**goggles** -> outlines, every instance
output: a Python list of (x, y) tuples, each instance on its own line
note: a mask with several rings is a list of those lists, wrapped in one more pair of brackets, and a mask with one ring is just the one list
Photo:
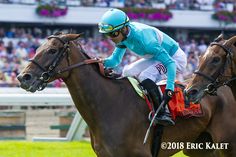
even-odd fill
[(128, 20), (127, 16), (125, 22), (119, 25), (115, 26), (108, 24), (100, 23), (98, 24), (99, 30), (105, 33), (108, 33), (123, 25), (125, 26), (125, 24), (129, 22), (129, 18)]
[(116, 31), (114, 31), (109, 33), (105, 33), (105, 35), (109, 37), (114, 38), (118, 37), (120, 33), (120, 30)]

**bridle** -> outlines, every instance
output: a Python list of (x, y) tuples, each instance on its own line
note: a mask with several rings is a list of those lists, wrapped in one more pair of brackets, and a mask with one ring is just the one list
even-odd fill
[(225, 77), (227, 76), (224, 76), (224, 72), (227, 66), (227, 64), (232, 64), (232, 68), (233, 66), (233, 53), (231, 48), (226, 47), (226, 46), (216, 42), (213, 42), (209, 45), (211, 46), (216, 45), (222, 48), (226, 54), (226, 60), (223, 67), (219, 71), (214, 74), (214, 78), (213, 76), (209, 76), (206, 74), (198, 70), (195, 71), (194, 74), (201, 76), (210, 81), (211, 81), (203, 91), (210, 95), (217, 95), (217, 89), (222, 86), (224, 85), (228, 85), (231, 82), (235, 80), (236, 80), (236, 77), (230, 77), (232, 78), (228, 80), (223, 82), (222, 84), (220, 80), (219, 81), (219, 76)]
[[(89, 58), (89, 59), (85, 59), (85, 60), (76, 64), (70, 65), (69, 57), (70, 59), (69, 52), (71, 51), (69, 47), (70, 45), (70, 41), (66, 41), (61, 38), (58, 36), (53, 35), (46, 38), (49, 40), (53, 38), (54, 38), (60, 41), (63, 45), (62, 49), (57, 54), (50, 64), (49, 64), (48, 68), (46, 68), (38, 63), (35, 59), (30, 59), (29, 61), (36, 65), (38, 67), (43, 71), (38, 79), (40, 82), (38, 89), (40, 91), (44, 89), (47, 85), (49, 80), (53, 77), (59, 74), (61, 74), (65, 72), (70, 71), (75, 68), (85, 65), (91, 64), (98, 63), (99, 67), (100, 73), (105, 76), (104, 72), (104, 68), (101, 60), (96, 58), (90, 58), (88, 57), (88, 55), (84, 53), (82, 47), (80, 47), (82, 52), (86, 57), (87, 58)], [(55, 70), (56, 67), (58, 66), (65, 56), (67, 56), (67, 62), (68, 66), (66, 68), (56, 71)]]

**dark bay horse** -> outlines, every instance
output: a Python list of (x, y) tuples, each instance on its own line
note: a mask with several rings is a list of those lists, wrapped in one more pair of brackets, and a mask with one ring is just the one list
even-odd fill
[[(200, 64), (199, 62), (198, 70), (194, 72), (195, 74), (191, 81), (189, 83), (186, 89), (186, 93), (191, 101), (195, 101), (196, 102), (202, 99), (206, 94), (210, 95), (214, 95), (219, 93), (218, 89), (225, 85), (229, 86), (234, 96), (234, 99), (236, 99), (236, 35), (228, 40), (225, 40), (221, 34), (215, 41), (211, 43), (206, 52), (200, 59)], [(215, 141), (228, 141), (231, 146), (231, 150), (223, 154), (226, 156), (236, 156), (236, 104), (224, 104), (226, 105), (221, 105), (217, 111), (221, 117), (217, 117), (213, 118), (212, 123), (219, 123), (218, 129), (223, 131), (217, 131), (217, 133), (213, 130), (210, 131), (217, 135), (215, 137)], [(228, 99), (228, 93), (224, 93), (226, 99)]]
[[(152, 131), (145, 145), (143, 145), (143, 140), (147, 129), (149, 125), (148, 116), (149, 110), (144, 100), (137, 95), (127, 79), (113, 80), (106, 78), (100, 74), (97, 63), (93, 64), (88, 64), (93, 62), (84, 52), (81, 46), (75, 44), (74, 40), (78, 39), (81, 34), (59, 34), (48, 37), (47, 41), (38, 48), (36, 54), (29, 64), (25, 68), (18, 76), (21, 88), (31, 92), (42, 90), (46, 87), (47, 83), (59, 78), (63, 80), (67, 86), (74, 102), (78, 110), (88, 125), (90, 130), (92, 147), (98, 157), (152, 157), (151, 148), (153, 140)], [(208, 140), (207, 135), (202, 134), (207, 128), (214, 115), (215, 106), (231, 103), (232, 99), (224, 99), (224, 93), (230, 91), (222, 87), (218, 96), (206, 96), (202, 101), (202, 109), (204, 113), (203, 117), (185, 119), (181, 118), (177, 119), (176, 125), (165, 127), (162, 138), (162, 142), (193, 142), (197, 140), (199, 142)], [(172, 155), (181, 150), (182, 148), (177, 149), (160, 149), (158, 157), (167, 157)], [(212, 151), (203, 151), (183, 151), (191, 156), (211, 156)]]

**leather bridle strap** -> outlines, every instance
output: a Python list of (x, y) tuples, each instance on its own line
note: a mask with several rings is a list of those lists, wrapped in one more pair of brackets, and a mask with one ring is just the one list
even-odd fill
[(198, 69), (197, 71), (194, 71), (193, 73), (203, 77), (213, 82), (215, 82), (215, 79), (214, 78), (207, 75), (202, 72), (201, 73)]
[(36, 61), (33, 59), (29, 59), (29, 61), (38, 66), (43, 72), (47, 71), (47, 69), (42, 66)]
[(216, 45), (222, 48), (226, 53), (228, 55), (232, 56), (233, 54), (232, 55), (232, 50), (229, 48), (221, 44), (216, 42), (213, 42), (209, 45), (211, 46)]
[[(56, 74), (61, 74), (65, 72), (69, 71), (75, 68), (79, 67), (83, 65), (94, 64), (94, 63), (98, 63), (100, 72), (103, 76), (105, 76), (104, 67), (102, 63), (102, 60), (94, 58), (95, 59), (89, 59), (85, 60), (82, 62), (69, 66), (64, 69), (57, 71)], [(48, 39), (55, 38), (57, 39), (65, 45), (66, 43), (64, 40), (57, 36), (51, 35), (53, 36), (49, 36)], [(39, 67), (41, 67), (40, 65)]]
[(55, 73), (57, 74), (61, 74), (65, 72), (69, 71), (75, 68), (77, 68), (84, 65), (93, 64), (98, 63), (99, 67), (99, 70), (102, 75), (105, 76), (104, 67), (102, 62), (103, 62), (102, 60), (95, 58), (93, 59), (87, 59), (82, 62), (75, 64), (72, 65), (65, 68), (61, 70), (59, 70)]
[[(85, 60), (82, 62), (69, 66), (61, 70), (59, 70), (55, 73), (57, 74), (61, 74), (65, 72), (69, 71), (75, 68), (79, 67), (83, 65), (94, 64), (94, 63), (98, 63), (100, 72), (103, 76), (105, 76), (104, 67), (102, 63), (102, 60), (94, 58), (95, 59), (89, 59)], [(57, 39), (65, 45), (67, 43), (59, 37), (57, 36), (51, 35), (53, 36), (49, 36), (48, 39), (55, 38)]]
[(223, 83), (223, 85), (229, 85), (231, 82), (236, 80), (236, 77), (233, 77), (233, 78)]
[(61, 42), (61, 44), (62, 42), (64, 46), (67, 42), (60, 38), (60, 37), (53, 35), (50, 36), (46, 39), (48, 39), (55, 38)]

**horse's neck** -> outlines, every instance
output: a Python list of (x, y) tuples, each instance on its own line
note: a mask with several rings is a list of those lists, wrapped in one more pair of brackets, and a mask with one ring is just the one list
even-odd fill
[(76, 107), (86, 122), (92, 130), (96, 129), (97, 127), (101, 127), (107, 119), (104, 118), (104, 115), (108, 113), (105, 112), (109, 112), (109, 108), (119, 107), (118, 106), (114, 106), (114, 99), (115, 97), (111, 95), (113, 91), (118, 91), (118, 86), (114, 84), (111, 80), (108, 80), (104, 78), (97, 72), (92, 67), (92, 65), (87, 65), (74, 69), (70, 76), (65, 82), (68, 88)]
[[(93, 120), (93, 111), (95, 107), (95, 104), (92, 103), (94, 98), (94, 92), (96, 88), (96, 85), (94, 85), (94, 89), (93, 90), (91, 84), (96, 84), (96, 82), (99, 83), (99, 81), (95, 80), (92, 81), (88, 75), (88, 73), (84, 73), (84, 76), (80, 75), (80, 73), (78, 72), (80, 69), (74, 69), (70, 77), (65, 82), (71, 95), (74, 102), (76, 106), (80, 113), (86, 121), (87, 122), (92, 122)], [(86, 67), (81, 67), (81, 69), (82, 69)], [(85, 77), (86, 75), (87, 77), (87, 78)], [(99, 92), (101, 91), (96, 91)]]
[[(137, 94), (134, 92), (132, 87), (127, 80), (116, 80), (118, 81), (109, 80), (105, 78), (99, 74), (98, 69), (93, 65), (85, 65), (80, 67), (79, 67), (72, 70), (69, 76), (69, 78), (65, 78), (64, 80), (68, 88), (76, 107), (90, 128), (90, 130), (96, 130), (107, 129), (102, 125), (110, 125), (114, 124), (114, 121), (119, 121), (121, 116), (125, 117), (127, 115), (125, 111), (129, 112), (136, 110), (137, 106), (132, 105), (137, 104), (143, 103), (142, 99), (135, 99), (138, 98)], [(76, 56), (72, 56), (74, 63), (70, 63), (75, 64), (84, 60), (85, 56), (81, 55), (81, 52), (76, 52), (76, 48), (72, 53)], [(124, 100), (128, 94), (132, 98), (127, 101)], [(126, 121), (129, 122), (128, 119), (133, 116), (129, 116)]]

